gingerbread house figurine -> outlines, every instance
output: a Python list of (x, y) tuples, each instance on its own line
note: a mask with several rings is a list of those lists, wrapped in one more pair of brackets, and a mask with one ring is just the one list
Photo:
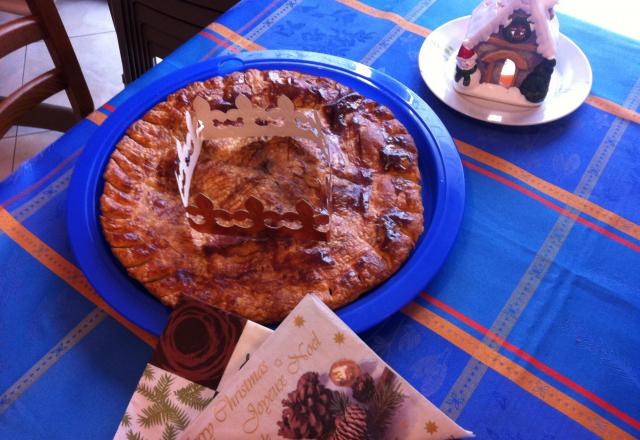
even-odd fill
[(458, 52), (454, 82), (454, 89), (461, 93), (494, 101), (523, 106), (533, 106), (541, 104), (547, 95), (551, 78), (556, 62), (556, 51), (559, 34), (559, 24), (553, 9), (558, 0), (485, 0), (473, 11), (469, 22), (466, 36)]

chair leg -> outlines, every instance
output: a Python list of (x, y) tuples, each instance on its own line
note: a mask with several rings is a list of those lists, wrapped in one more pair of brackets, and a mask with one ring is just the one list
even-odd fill
[(126, 0), (108, 0), (109, 9), (116, 32), (121, 60), (123, 69), (123, 83), (128, 84), (137, 78), (136, 69), (134, 65), (134, 58), (132, 52), (133, 48), (127, 38), (129, 34), (128, 28), (127, 3), (130, 3)]
[(66, 85), (67, 95), (78, 120), (84, 118), (94, 110), (93, 101), (72, 46), (56, 8), (52, 0), (26, 0), (27, 4), (39, 23), (45, 35), (45, 42), (54, 63), (62, 72)]

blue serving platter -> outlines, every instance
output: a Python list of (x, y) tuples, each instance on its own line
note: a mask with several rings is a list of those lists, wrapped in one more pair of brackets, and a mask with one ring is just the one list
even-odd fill
[(419, 166), (422, 176), (425, 231), (407, 261), (392, 277), (354, 302), (339, 309), (336, 313), (356, 332), (363, 331), (389, 317), (420, 293), (442, 265), (453, 244), (462, 219), (464, 204), (464, 176), (460, 158), (450, 135), (440, 120), (423, 100), (405, 86), (388, 76), (356, 62), (323, 54), (295, 51), (261, 51), (216, 58), (170, 73), (132, 96), (106, 119), (91, 138), (76, 165), (68, 195), (68, 231), (71, 245), (78, 264), (96, 291), (115, 309), (131, 322), (156, 335), (161, 333), (171, 312), (129, 275), (113, 255), (103, 236), (99, 222), (99, 198), (103, 190), (103, 171), (115, 146), (130, 125), (156, 104), (175, 91), (193, 82), (252, 68), (261, 70), (286, 69), (331, 78), (388, 107), (410, 132), (419, 150)]

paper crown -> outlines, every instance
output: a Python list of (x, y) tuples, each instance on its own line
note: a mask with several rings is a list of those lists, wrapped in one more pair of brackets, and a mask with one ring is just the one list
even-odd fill
[[(252, 137), (283, 136), (303, 138), (313, 141), (325, 152), (329, 165), (330, 159), (318, 113), (314, 109), (307, 113), (296, 110), (292, 101), (284, 95), (277, 97), (277, 107), (266, 110), (254, 106), (246, 96), (238, 95), (235, 100), (236, 108), (227, 111), (211, 110), (208, 102), (200, 96), (196, 97), (193, 103), (195, 118), (188, 112), (185, 113), (187, 132), (184, 143), (176, 139), (176, 147), (178, 158), (178, 170), (175, 174), (179, 192), (190, 226), (200, 232), (214, 234), (247, 236), (256, 238), (263, 236), (283, 236), (320, 241), (328, 240), (328, 227), (330, 216), (327, 209), (315, 209), (305, 200), (297, 200), (295, 204), (295, 212), (277, 212), (264, 209), (264, 203), (254, 196), (248, 197), (244, 203), (245, 209), (232, 212), (219, 208), (215, 208), (212, 200), (204, 194), (200, 193), (195, 196), (195, 205), (189, 205), (190, 189), (193, 176), (204, 140), (234, 137)], [(326, 183), (331, 186), (331, 173)]]
[[(303, 200), (299, 200), (295, 205), (296, 212), (286, 212), (282, 214), (272, 211), (266, 211), (262, 202), (253, 196), (248, 197), (245, 202), (245, 210), (239, 210), (232, 213), (228, 211), (214, 208), (213, 202), (200, 192), (195, 199), (195, 205), (187, 207), (191, 227), (200, 232), (215, 234), (256, 236), (264, 235), (277, 236), (290, 236), (298, 238), (306, 238), (318, 241), (326, 241), (328, 237), (328, 231), (321, 231), (316, 227), (327, 225), (329, 221), (329, 215), (325, 212), (317, 215), (311, 205)], [(287, 226), (284, 222), (301, 226), (294, 228)], [(220, 219), (228, 225), (219, 224)]]
[[(324, 143), (320, 120), (317, 112), (313, 111), (308, 115), (300, 111), (296, 111), (294, 104), (286, 95), (280, 95), (277, 99), (277, 107), (267, 110), (255, 107), (245, 95), (238, 95), (235, 100), (236, 109), (231, 109), (226, 112), (218, 110), (211, 110), (208, 102), (200, 96), (196, 97), (193, 103), (197, 118), (204, 123), (203, 135), (204, 139), (231, 137), (276, 136), (286, 136), (307, 138), (319, 144)], [(241, 125), (230, 125), (226, 122), (236, 123), (241, 120)]]

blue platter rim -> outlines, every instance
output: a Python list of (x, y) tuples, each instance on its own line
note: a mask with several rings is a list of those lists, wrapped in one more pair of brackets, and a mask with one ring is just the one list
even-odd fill
[(443, 264), (454, 242), (462, 220), (465, 195), (464, 175), (461, 161), (452, 138), (440, 120), (426, 103), (408, 88), (389, 76), (359, 63), (330, 55), (308, 52), (271, 50), (245, 53), (212, 59), (172, 72), (136, 92), (113, 112), (91, 137), (76, 164), (68, 192), (67, 219), (69, 240), (78, 265), (98, 294), (125, 318), (150, 333), (159, 335), (166, 324), (170, 311), (133, 279), (115, 258), (103, 236), (98, 218), (100, 196), (104, 184), (102, 174), (115, 146), (129, 126), (155, 104), (163, 100), (171, 93), (195, 81), (252, 68), (264, 70), (293, 70), (331, 78), (390, 108), (394, 114), (409, 130), (418, 146), (425, 210), (425, 230), (412, 253), (398, 271), (387, 280), (352, 303), (339, 309), (336, 314), (355, 331), (361, 332), (382, 321), (400, 309), (421, 292)]

